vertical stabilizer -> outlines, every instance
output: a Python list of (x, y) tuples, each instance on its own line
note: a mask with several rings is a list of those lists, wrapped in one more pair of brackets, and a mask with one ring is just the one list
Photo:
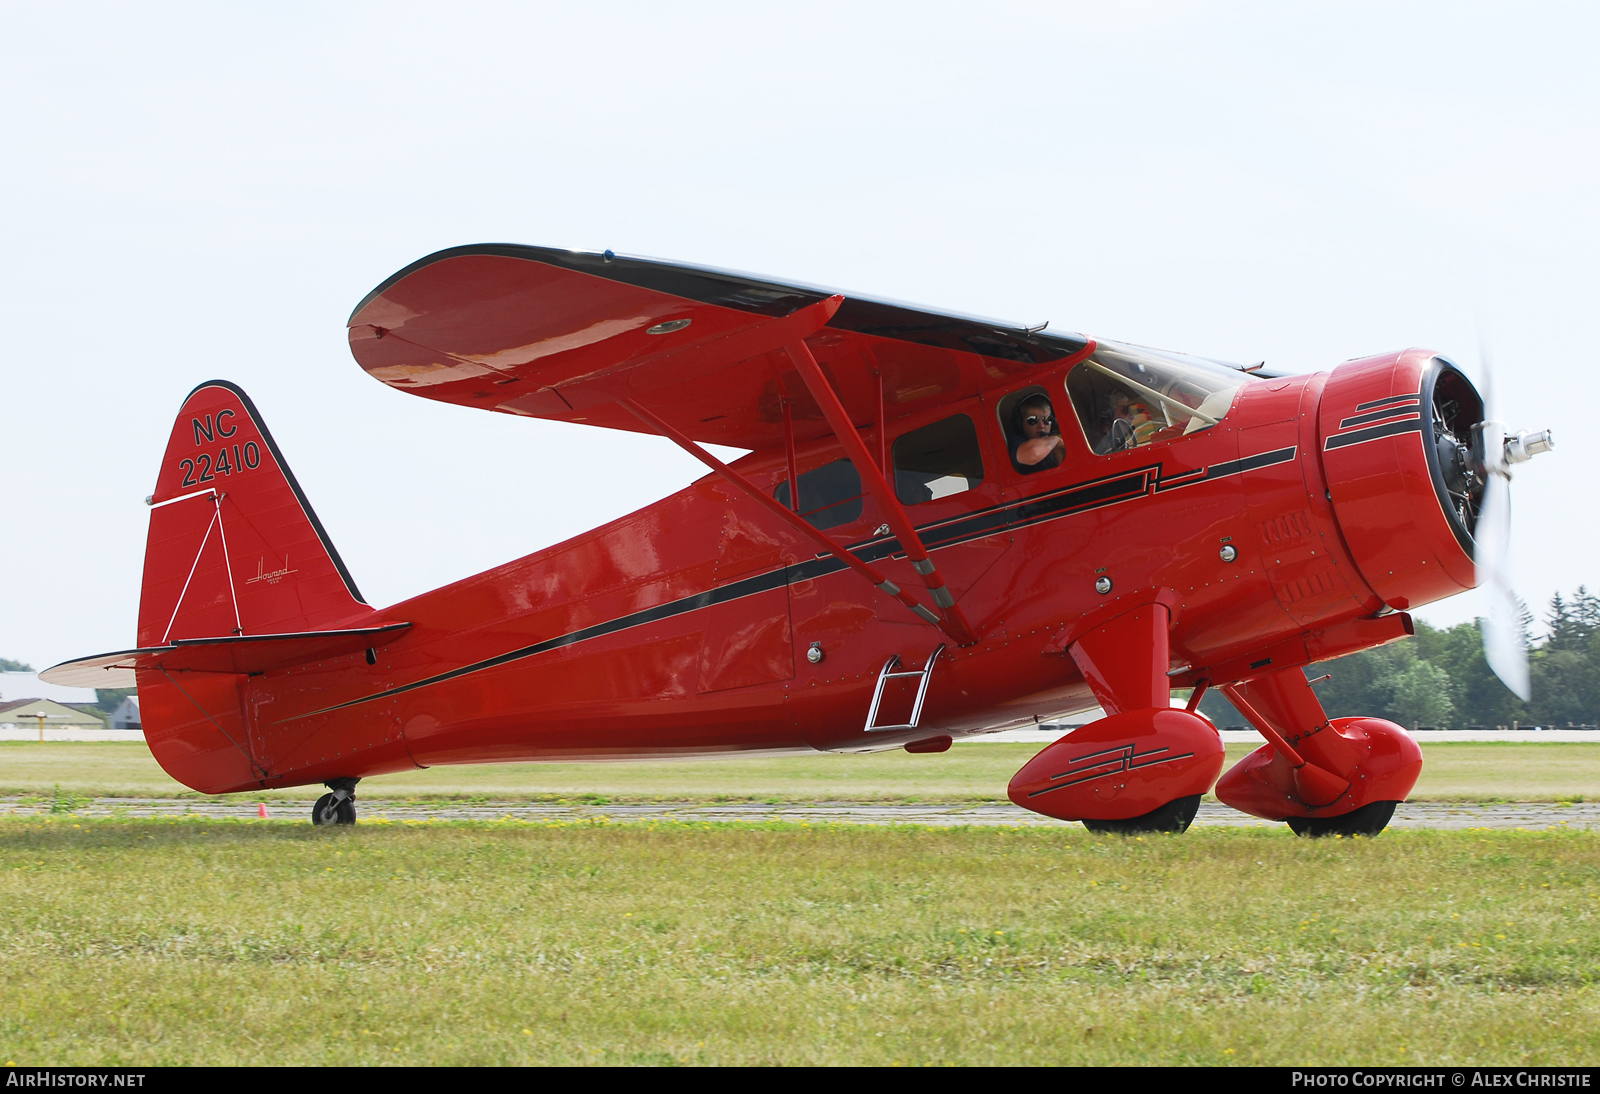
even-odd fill
[(138, 645), (146, 648), (185, 639), (323, 630), (371, 614), (248, 396), (234, 384), (216, 380), (198, 386), (185, 400), (173, 429), (150, 502), (152, 508), (139, 612)]

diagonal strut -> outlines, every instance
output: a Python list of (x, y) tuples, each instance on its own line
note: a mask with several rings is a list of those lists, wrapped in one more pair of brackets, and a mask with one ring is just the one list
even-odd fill
[(830, 425), (859, 471), (863, 481), (886, 515), (891, 528), (916, 571), (922, 578), (943, 616), (939, 626), (961, 646), (973, 646), (978, 640), (918, 535), (910, 518), (863, 442), (849, 416), (815, 359), (803, 341), (798, 340), (784, 348)]

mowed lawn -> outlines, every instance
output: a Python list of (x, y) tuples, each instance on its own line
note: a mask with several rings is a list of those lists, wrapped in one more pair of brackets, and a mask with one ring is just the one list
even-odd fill
[(429, 823), (319, 830), (300, 823), (0, 818), (0, 1059), (20, 1065), (287, 1064), (912, 1064), (1175, 1063), (1585, 1065), (1600, 1063), (1600, 833), (1391, 831), (1376, 839), (1304, 841), (1279, 831), (1214, 829), (1145, 839), (1095, 837), (1081, 830), (777, 825)]
[[(962, 744), (943, 754), (913, 755), (900, 751), (870, 755), (819, 754), (773, 758), (585, 764), (506, 764), (441, 767), (363, 781), (359, 795), (366, 799), (480, 798), (497, 800), (752, 801), (962, 802), (1003, 800), (1010, 777), (1043, 746), (1024, 744)], [(1600, 743), (1445, 743), (1424, 745), (1425, 768), (1412, 800), (1545, 801), (1600, 797)], [(0, 742), (0, 794), (47, 795), (60, 792), (82, 796), (161, 797), (196, 796), (163, 773), (142, 742)], [(244, 796), (272, 800), (312, 798), (323, 792), (322, 787), (301, 787)], [(1228, 745), (1230, 764), (1254, 746)]]

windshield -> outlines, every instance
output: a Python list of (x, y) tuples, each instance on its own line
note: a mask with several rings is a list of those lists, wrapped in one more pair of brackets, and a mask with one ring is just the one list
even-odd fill
[(1070, 371), (1065, 385), (1091, 449), (1098, 453), (1110, 453), (1180, 437), (1215, 425), (1228, 413), (1235, 392), (1247, 382), (1247, 375), (1199, 358), (1102, 341), (1093, 355)]

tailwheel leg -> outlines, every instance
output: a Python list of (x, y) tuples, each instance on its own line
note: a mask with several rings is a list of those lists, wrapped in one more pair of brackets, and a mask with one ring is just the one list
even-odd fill
[(1399, 802), (1393, 801), (1375, 801), (1344, 814), (1330, 817), (1286, 817), (1286, 823), (1296, 835), (1311, 838), (1334, 836), (1351, 837), (1358, 835), (1370, 837), (1380, 834), (1390, 821)]
[(1148, 813), (1132, 818), (1117, 820), (1084, 819), (1082, 823), (1091, 833), (1129, 835), (1147, 833), (1184, 833), (1197, 815), (1202, 795), (1194, 794), (1173, 800)]
[(357, 778), (343, 778), (325, 782), (331, 792), (320, 797), (314, 805), (312, 819), (315, 826), (348, 826), (356, 824), (356, 812), (354, 801)]

